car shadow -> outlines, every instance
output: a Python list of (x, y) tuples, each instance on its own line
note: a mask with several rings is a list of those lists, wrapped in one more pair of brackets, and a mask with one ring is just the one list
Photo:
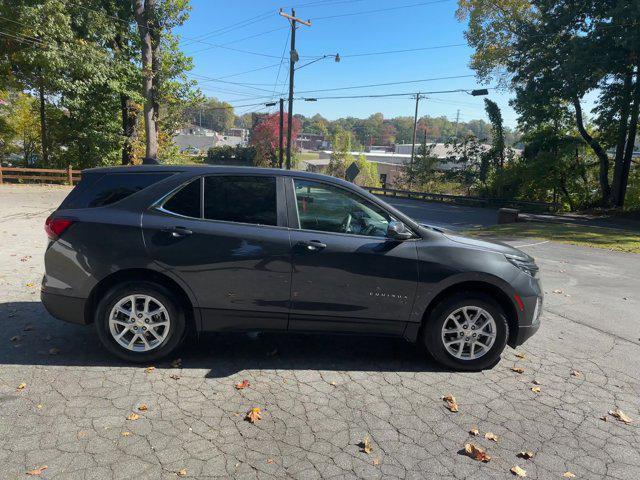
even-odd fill
[[(206, 378), (224, 378), (245, 370), (258, 369), (348, 371), (367, 371), (422, 372), (447, 370), (429, 358), (416, 346), (399, 338), (352, 335), (337, 335), (263, 332), (258, 335), (235, 333), (204, 334), (189, 339), (176, 353), (165, 360), (153, 364), (158, 368), (172, 368), (172, 362), (180, 357), (182, 369), (207, 369)], [(40, 302), (0, 302), (0, 325), (2, 333), (0, 340), (0, 364), (7, 365), (73, 366), (78, 367), (129, 367), (133, 365), (116, 359), (102, 347), (92, 326), (80, 326), (59, 321), (48, 314)]]

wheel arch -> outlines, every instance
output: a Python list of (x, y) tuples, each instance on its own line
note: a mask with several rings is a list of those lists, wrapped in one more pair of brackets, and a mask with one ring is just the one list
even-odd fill
[(507, 342), (508, 345), (513, 346), (517, 338), (519, 321), (516, 306), (507, 293), (499, 287), (488, 282), (480, 281), (465, 281), (451, 285), (445, 288), (432, 298), (424, 311), (417, 338), (420, 338), (422, 330), (429, 320), (432, 312), (441, 301), (450, 296), (460, 293), (480, 292), (489, 296), (495, 300), (502, 308), (506, 315), (509, 328), (509, 336)]
[(107, 276), (98, 282), (93, 288), (85, 304), (84, 315), (86, 324), (94, 323), (95, 310), (100, 300), (106, 293), (110, 289), (121, 283), (133, 281), (146, 281), (156, 283), (165, 287), (175, 294), (184, 310), (188, 328), (198, 331), (198, 327), (199, 317), (197, 317), (197, 310), (185, 289), (176, 281), (170, 277), (157, 271), (141, 268), (131, 268), (117, 271)]

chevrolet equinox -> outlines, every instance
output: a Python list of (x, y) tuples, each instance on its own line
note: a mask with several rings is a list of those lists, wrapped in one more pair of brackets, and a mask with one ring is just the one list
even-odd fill
[(518, 346), (538, 330), (543, 296), (534, 258), (508, 245), (467, 238), (417, 222), (361, 188), (333, 177), (305, 172), (239, 167), (183, 166), (135, 166), (84, 170), (81, 181), (45, 223), (48, 240), (41, 297), (45, 307), (54, 317), (81, 325), (94, 323), (99, 338), (108, 351), (127, 361), (147, 362), (165, 357), (179, 346), (188, 332), (259, 331), (319, 332), (399, 336), (425, 347), (438, 362), (457, 370), (480, 370), (497, 364), (505, 345)]

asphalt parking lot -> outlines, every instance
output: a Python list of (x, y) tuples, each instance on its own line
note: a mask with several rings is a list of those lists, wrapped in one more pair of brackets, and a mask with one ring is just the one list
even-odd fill
[[(533, 479), (587, 478), (640, 479), (640, 256), (522, 239), (510, 242), (538, 258), (547, 295), (541, 330), (517, 352), (508, 348), (496, 368), (479, 373), (452, 373), (424, 358), (416, 348), (402, 341), (377, 338), (298, 335), (263, 335), (255, 339), (245, 335), (211, 335), (186, 345), (173, 361), (146, 366), (131, 366), (113, 359), (100, 347), (93, 329), (62, 323), (48, 316), (39, 302), (39, 284), (43, 269), (44, 219), (69, 191), (64, 187), (0, 186), (0, 479), (29, 478), (24, 473), (46, 466), (39, 478), (72, 479), (273, 478), (433, 478), (452, 479), (515, 478), (509, 469), (518, 465)], [(468, 218), (472, 224), (485, 222), (470, 212), (427, 204), (432, 213), (419, 212), (424, 218)], [(488, 463), (477, 462), (460, 452), (468, 441), (485, 448), (492, 458)], [(253, 425), (243, 419), (252, 407), (262, 408), (262, 419)], [(460, 407), (456, 414), (448, 410), (442, 396), (454, 394)], [(607, 413), (618, 408), (633, 420), (628, 425)], [(249, 387), (237, 391), (234, 385), (248, 379)], [(533, 452), (531, 460), (517, 457), (521, 451)], [(367, 438), (371, 445), (369, 454), (360, 445)], [(483, 438), (488, 431), (496, 435), (497, 442)], [(480, 436), (468, 434), (476, 426)]]

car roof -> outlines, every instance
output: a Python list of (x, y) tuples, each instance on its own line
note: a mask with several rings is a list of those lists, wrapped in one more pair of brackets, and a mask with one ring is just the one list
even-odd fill
[(86, 169), (82, 170), (82, 174), (91, 174), (98, 173), (102, 174), (113, 173), (145, 173), (178, 172), (191, 173), (194, 175), (200, 175), (209, 173), (222, 174), (250, 174), (269, 175), (292, 176), (327, 181), (351, 187), (355, 185), (338, 178), (322, 174), (297, 170), (288, 170), (276, 168), (265, 168), (259, 167), (237, 166), (199, 165), (132, 165), (130, 166), (122, 166), (102, 167)]

